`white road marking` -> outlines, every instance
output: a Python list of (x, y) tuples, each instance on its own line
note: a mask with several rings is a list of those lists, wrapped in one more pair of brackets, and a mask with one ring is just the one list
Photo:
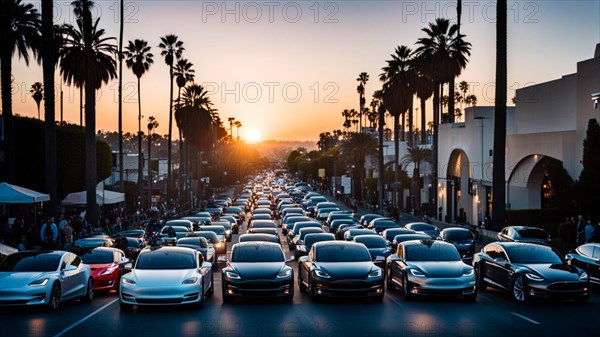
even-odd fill
[(536, 325), (540, 325), (541, 323), (534, 320), (525, 316), (518, 314), (514, 312), (509, 312), (512, 314), (529, 322)]
[(100, 312), (105, 309), (119, 300), (118, 297), (95, 311), (69, 326), (54, 336), (55, 337), (59, 337), (63, 335), (72, 329), (89, 319)]

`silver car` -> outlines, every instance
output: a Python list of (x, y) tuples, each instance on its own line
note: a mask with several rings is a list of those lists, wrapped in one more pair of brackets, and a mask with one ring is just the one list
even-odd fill
[(65, 251), (25, 251), (12, 254), (6, 257), (0, 265), (0, 306), (21, 306), (44, 305), (53, 310), (59, 309), (61, 302), (74, 299), (81, 298), (86, 301), (90, 301), (94, 298), (93, 283), (89, 266), (83, 263), (79, 256)]
[(399, 286), (403, 291), (406, 300), (415, 295), (430, 295), (462, 297), (468, 300), (475, 300), (477, 296), (476, 279), (473, 267), (464, 263), (456, 247), (448, 242), (429, 240), (410, 240), (399, 244), (396, 254), (390, 255), (387, 259), (387, 268), (386, 283), (389, 291)]
[(125, 274), (121, 279), (121, 285), (119, 293), (119, 301), (121, 309), (129, 310), (135, 305), (163, 305), (202, 304), (206, 294), (212, 294), (214, 290), (212, 264), (204, 261), (202, 254), (194, 249), (182, 247), (163, 246), (143, 250), (138, 257), (134, 268), (131, 273)]

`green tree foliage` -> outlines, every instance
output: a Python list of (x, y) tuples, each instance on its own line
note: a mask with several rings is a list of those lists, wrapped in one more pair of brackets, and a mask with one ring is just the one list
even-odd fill
[(600, 156), (598, 155), (600, 147), (600, 126), (596, 119), (590, 119), (588, 125), (586, 136), (584, 141), (583, 158), (582, 160), (583, 168), (576, 186), (577, 205), (579, 213), (594, 217), (600, 216), (600, 187)]

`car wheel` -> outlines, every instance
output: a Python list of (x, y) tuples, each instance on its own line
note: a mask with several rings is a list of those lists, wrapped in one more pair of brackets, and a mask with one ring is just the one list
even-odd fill
[(299, 289), (302, 292), (306, 292), (307, 290), (307, 286), (303, 284), (303, 280), (301, 275), (301, 268), (302, 267), (298, 266), (298, 278), (297, 276)]
[(233, 302), (233, 298), (228, 295), (227, 295), (225, 290), (226, 286), (224, 283), (222, 286), (222, 294), (223, 302), (226, 303), (231, 303)]
[(133, 305), (121, 302), (119, 302), (119, 306), (121, 310), (126, 311), (131, 311), (133, 307)]
[(525, 302), (526, 300), (526, 288), (525, 283), (522, 276), (517, 274), (513, 280), (511, 288), (511, 292), (514, 300), (518, 302)]
[(93, 282), (92, 278), (91, 277), (88, 281), (86, 292), (84, 296), (83, 295), (82, 300), (86, 302), (90, 302), (92, 301), (94, 297)]
[(409, 300), (412, 299), (412, 295), (410, 291), (410, 287), (407, 274), (405, 273), (403, 276), (403, 287), (402, 287), (404, 298), (405, 296), (405, 300)]
[[(392, 281), (391, 273), (387, 273), (386, 282), (386, 286), (389, 291), (395, 290), (396, 289), (395, 285)], [(385, 269), (388, 269), (389, 271), (389, 267)]]
[(60, 307), (61, 297), (61, 289), (59, 284), (58, 283), (54, 283), (51, 290), (49, 301), (48, 305), (51, 310), (56, 310)]
[(483, 290), (487, 289), (488, 284), (487, 283), (484, 279), (483, 272), (480, 264), (478, 264), (475, 266), (476, 286), (477, 290)]
[(213, 295), (214, 293), (214, 274), (211, 273), (211, 285), (207, 292), (208, 295)]

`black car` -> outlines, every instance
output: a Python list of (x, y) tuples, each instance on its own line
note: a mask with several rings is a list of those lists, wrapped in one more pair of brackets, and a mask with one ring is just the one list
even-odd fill
[(335, 241), (335, 236), (330, 233), (325, 233), (314, 233), (306, 234), (303, 244), (297, 245), (295, 252), (295, 256), (299, 257), (305, 255), (307, 255), (311, 248), (314, 243), (324, 241)]
[(227, 252), (227, 245), (225, 241), (220, 239), (218, 235), (215, 232), (211, 231), (195, 231), (191, 236), (197, 236), (206, 238), (213, 246), (215, 250), (215, 255), (224, 254)]
[(458, 228), (454, 227), (452, 228), (447, 228), (442, 230), (438, 238), (440, 240), (448, 242), (454, 245), (463, 259), (472, 257), (475, 252), (475, 244), (476, 242), (475, 237), (472, 232), (468, 229), (464, 228)]
[(293, 269), (286, 265), (286, 258), (280, 245), (272, 242), (243, 242), (233, 245), (231, 252), (231, 257), (227, 266), (222, 271), (222, 293), (224, 302), (230, 302), (236, 297), (250, 296), (259, 297), (281, 297), (289, 301), (293, 300), (294, 292), (294, 276)]
[(587, 273), (583, 270), (567, 264), (555, 250), (549, 246), (530, 243), (504, 242), (495, 242), (485, 246), (480, 253), (474, 254), (473, 263), (477, 278), (478, 289), (484, 290), (488, 285), (509, 291), (516, 302), (524, 302), (533, 298), (565, 298), (583, 302), (588, 300), (590, 283)]
[(323, 297), (332, 297), (336, 296), (347, 297), (374, 297), (378, 302), (384, 299), (384, 274), (382, 269), (374, 264), (368, 250), (365, 245), (356, 242), (336, 241), (321, 241), (313, 244), (309, 254), (299, 258), (298, 267), (298, 284), (301, 291), (309, 290), (312, 299), (317, 300)]
[(249, 233), (245, 234), (239, 235), (238, 242), (250, 242), (254, 241), (254, 242), (258, 241), (263, 242), (271, 242), (280, 244), (279, 238), (276, 236), (272, 234), (262, 233)]
[(519, 226), (509, 226), (504, 228), (499, 232), (497, 236), (499, 241), (506, 242), (523, 242), (545, 244), (549, 244), (551, 240), (550, 234), (544, 230), (540, 228), (535, 227)]
[(600, 243), (588, 243), (578, 247), (565, 256), (568, 264), (583, 269), (588, 275), (592, 283), (600, 284)]
[(391, 228), (400, 228), (400, 225), (393, 220), (394, 219), (386, 218), (377, 218), (373, 220), (372, 220), (367, 227), (368, 228), (374, 230), (377, 234), (381, 234), (384, 230)]
[(364, 244), (368, 249), (372, 259), (375, 264), (383, 268), (385, 267), (386, 258), (390, 255), (390, 251), (384, 238), (378, 235), (374, 234), (368, 234), (366, 235), (362, 235), (354, 236), (353, 241), (359, 243)]

